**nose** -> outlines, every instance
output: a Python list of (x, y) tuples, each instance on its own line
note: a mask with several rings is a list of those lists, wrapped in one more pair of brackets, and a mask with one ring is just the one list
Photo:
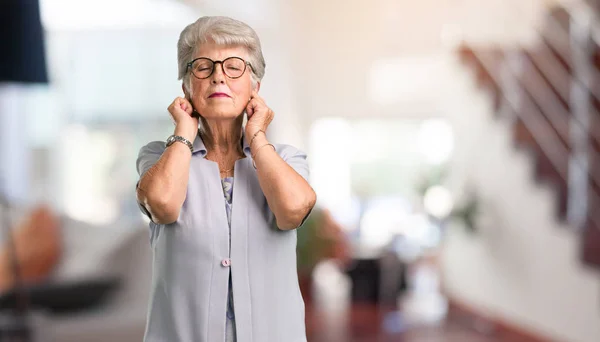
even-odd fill
[(211, 81), (213, 84), (224, 83), (225, 81), (225, 77), (226, 77), (223, 71), (223, 68), (222, 63), (215, 63), (213, 67), (214, 67), (214, 70), (211, 76)]

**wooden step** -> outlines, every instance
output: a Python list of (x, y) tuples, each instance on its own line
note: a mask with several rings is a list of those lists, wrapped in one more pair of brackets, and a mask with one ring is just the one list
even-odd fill
[(548, 184), (555, 188), (558, 199), (557, 206), (557, 218), (563, 221), (566, 217), (568, 202), (568, 186), (566, 181), (561, 174), (562, 171), (567, 178), (568, 176), (568, 161), (566, 157), (558, 161), (558, 168), (554, 165), (546, 155), (536, 140), (519, 117), (515, 122), (513, 128), (514, 139), (518, 147), (526, 149), (534, 156), (534, 180), (540, 184)]
[(571, 48), (569, 39), (570, 31), (570, 15), (567, 10), (560, 6), (554, 6), (549, 12), (541, 29), (541, 38), (544, 44), (549, 46), (553, 54), (567, 70), (571, 73)]
[[(558, 219), (562, 221), (566, 220), (569, 197), (568, 183), (550, 161), (546, 155), (542, 153), (538, 153), (536, 160), (535, 171), (536, 178), (538, 182), (548, 184), (554, 188), (558, 199), (556, 210)], [(560, 161), (561, 167), (567, 170), (567, 160), (565, 159)]]
[(588, 222), (583, 230), (581, 237), (581, 250), (582, 254), (581, 256), (582, 260), (586, 265), (591, 266), (596, 268), (600, 268), (600, 227), (592, 222)]
[(543, 82), (552, 93), (554, 97), (560, 104), (568, 115), (570, 108), (570, 97), (572, 82), (571, 75), (568, 69), (565, 68), (563, 63), (555, 57), (555, 55), (550, 48), (542, 44), (529, 50), (523, 51), (524, 58), (528, 65), (533, 66), (524, 70), (524, 80), (533, 77), (543, 80)]
[[(475, 72), (476, 78), (476, 82), (479, 88), (492, 96), (495, 112), (497, 115), (502, 99), (502, 95), (500, 90), (500, 86), (495, 78), (494, 73), (498, 73), (503, 61), (504, 55), (503, 51), (497, 48), (474, 49), (464, 45), (459, 48), (458, 52), (461, 60)], [(481, 54), (485, 57), (488, 64), (484, 65), (480, 59)]]

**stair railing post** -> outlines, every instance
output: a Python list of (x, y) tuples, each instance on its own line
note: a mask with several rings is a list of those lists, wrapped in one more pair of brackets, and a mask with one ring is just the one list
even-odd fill
[(592, 86), (593, 67), (591, 61), (591, 16), (581, 13), (571, 20), (570, 38), (573, 74), (571, 78), (570, 104), (571, 112), (569, 127), (571, 153), (569, 157), (568, 174), (568, 188), (569, 194), (568, 198), (567, 217), (569, 223), (578, 229), (582, 229), (585, 225), (587, 220), (590, 196), (589, 192), (590, 186), (590, 178), (588, 174), (590, 165), (589, 157), (590, 151), (590, 112), (592, 108), (591, 95), (589, 91)]

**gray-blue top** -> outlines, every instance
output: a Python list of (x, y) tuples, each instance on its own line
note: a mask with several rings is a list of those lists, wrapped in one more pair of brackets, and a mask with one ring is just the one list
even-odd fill
[[(234, 172), (235, 186), (233, 190), (231, 213), (231, 238), (226, 209), (223, 203), (223, 191), (217, 163), (205, 159), (206, 148), (199, 135), (194, 141), (186, 199), (176, 222), (168, 225), (150, 224), (150, 240), (153, 253), (153, 275), (147, 323), (144, 342), (206, 342), (225, 341), (229, 275), (231, 271), (237, 342), (306, 342), (304, 315), (304, 303), (299, 289), (296, 264), (296, 230), (285, 231), (277, 229), (275, 218), (266, 201), (251, 160), (250, 149), (244, 137), (241, 142), (246, 158), (236, 161)], [(305, 153), (291, 146), (275, 144), (276, 152), (297, 172), (307, 180), (309, 171)], [(158, 160), (165, 149), (165, 142), (154, 141), (141, 148), (137, 161), (137, 169), (140, 177)]]

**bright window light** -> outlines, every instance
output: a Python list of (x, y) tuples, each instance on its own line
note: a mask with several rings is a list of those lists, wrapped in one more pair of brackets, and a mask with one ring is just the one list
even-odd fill
[(319, 205), (330, 210), (335, 213), (341, 211), (343, 211), (351, 206), (350, 158), (348, 146), (352, 144), (351, 126), (346, 120), (335, 118), (325, 118), (316, 121), (311, 128), (310, 135), (311, 183), (318, 196)]
[(424, 205), (427, 212), (436, 218), (441, 219), (447, 217), (450, 213), (453, 207), (453, 203), (452, 196), (449, 190), (441, 186), (437, 185), (429, 188), (426, 192), (424, 198)]
[(82, 125), (73, 125), (66, 128), (62, 139), (63, 161), (64, 169), (62, 183), (63, 184), (65, 213), (75, 219), (95, 224), (107, 224), (115, 221), (120, 213), (117, 200), (110, 197), (106, 192), (111, 180), (105, 177), (106, 170), (110, 169), (114, 161), (117, 147), (109, 135), (91, 132)]
[(418, 141), (419, 149), (424, 159), (429, 164), (438, 165), (447, 161), (452, 154), (454, 142), (453, 131), (451, 125), (447, 122), (441, 119), (430, 119), (425, 121), (424, 121), (419, 130)]
[(169, 27), (183, 29), (184, 23), (190, 23), (197, 19), (197, 13), (190, 7), (178, 1), (160, 0), (115, 0), (93, 1), (67, 0), (40, 0), (40, 7), (42, 22), (46, 29), (55, 30), (112, 29), (136, 28)]

